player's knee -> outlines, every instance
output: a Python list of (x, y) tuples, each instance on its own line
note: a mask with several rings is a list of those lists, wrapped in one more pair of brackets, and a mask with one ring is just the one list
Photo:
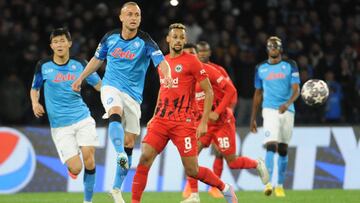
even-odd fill
[(82, 165), (81, 163), (78, 163), (69, 165), (68, 164), (68, 168), (70, 172), (74, 175), (76, 175), (80, 174), (80, 173), (82, 169)]
[(191, 177), (196, 178), (198, 174), (198, 167), (194, 166), (187, 166), (189, 167), (185, 167), (185, 172), (187, 176)]
[(121, 118), (120, 114), (114, 113), (115, 114), (111, 114), (109, 118), (109, 122), (115, 122), (113, 121), (117, 122), (120, 122), (121, 124)]
[(136, 139), (136, 135), (134, 134), (132, 134), (128, 136), (126, 134), (125, 138), (124, 145), (126, 148), (134, 148)]
[(151, 165), (154, 158), (151, 154), (147, 153), (142, 153), (141, 157), (140, 158), (139, 164), (146, 166), (150, 166)]
[(275, 153), (277, 149), (277, 147), (275, 143), (268, 143), (266, 146), (266, 150), (269, 151), (274, 152)]
[(84, 161), (83, 159), (85, 167), (85, 168), (89, 169), (93, 169), (95, 166), (95, 160), (93, 156), (89, 156), (87, 157), (83, 157)]
[(281, 156), (287, 156), (288, 152), (288, 145), (283, 143), (279, 143), (278, 146), (278, 154)]

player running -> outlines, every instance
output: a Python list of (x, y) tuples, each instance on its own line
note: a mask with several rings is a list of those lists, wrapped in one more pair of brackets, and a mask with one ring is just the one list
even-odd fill
[(256, 133), (257, 129), (256, 117), (260, 104), (262, 103), (263, 126), (265, 135), (264, 143), (266, 148), (266, 155), (265, 162), (270, 174), (270, 181), (266, 186), (264, 192), (267, 196), (271, 195), (273, 189), (271, 184), (271, 180), (273, 172), (274, 160), (274, 155), (277, 151), (279, 155), (278, 160), (278, 181), (275, 190), (276, 197), (284, 197), (285, 193), (283, 187), (288, 160), (288, 145), (290, 141), (294, 124), (294, 117), (295, 111), (293, 102), (299, 97), (299, 82), (300, 84), (299, 74), (296, 62), (289, 60), (283, 60), (281, 55), (283, 50), (281, 39), (275, 36), (271, 36), (267, 41), (267, 46), (268, 60), (257, 65), (255, 76), (255, 91), (253, 101), (250, 128), (251, 132)]
[[(236, 155), (235, 128), (235, 119), (231, 109), (229, 108), (232, 98), (236, 91), (236, 89), (232, 86), (230, 81), (225, 79), (223, 75), (212, 66), (204, 63), (203, 66), (207, 74), (214, 91), (214, 100), (212, 106), (212, 110), (209, 115), (208, 132), (203, 136), (199, 138), (198, 145), (198, 155), (204, 147), (209, 147), (211, 143), (214, 143), (217, 149), (223, 156), (231, 169), (257, 169), (263, 183), (267, 184), (269, 177), (264, 161), (262, 159), (254, 160), (247, 157), (238, 156)], [(187, 178), (192, 192), (190, 196), (180, 203), (199, 203), (200, 201), (198, 190), (198, 180), (191, 178)], [(196, 86), (196, 101), (199, 112), (202, 113), (204, 109), (204, 92), (200, 87), (198, 83)], [(196, 46), (187, 43), (184, 52), (196, 55)]]
[(109, 118), (108, 135), (112, 142), (117, 153), (117, 160), (116, 173), (113, 188), (110, 192), (114, 199), (115, 203), (124, 203), (121, 193), (121, 187), (124, 180), (132, 163), (132, 153), (135, 143), (135, 139), (140, 133), (140, 118), (141, 114), (140, 105), (142, 101), (142, 94), (144, 87), (145, 76), (151, 59), (155, 67), (159, 66), (160, 71), (164, 76), (163, 80), (166, 85), (171, 85), (171, 75), (170, 68), (158, 46), (151, 38), (148, 34), (139, 29), (141, 18), (141, 11), (138, 5), (134, 2), (127, 2), (121, 7), (119, 18), (122, 23), (122, 28), (111, 31), (104, 36), (99, 44), (94, 56), (90, 61), (83, 73), (73, 85), (73, 90), (78, 91), (82, 80), (95, 71), (107, 60), (105, 72), (101, 89), (101, 100), (106, 112), (105, 118)]
[[(38, 118), (45, 114), (43, 106), (39, 103), (40, 89), (44, 84), (44, 93), (46, 108), (51, 128), (51, 135), (62, 163), (67, 165), (70, 177), (75, 178), (82, 171), (82, 162), (79, 153), (81, 151), (85, 168), (84, 173), (84, 203), (88, 203), (92, 202), (93, 192), (95, 181), (95, 146), (100, 145), (96, 134), (95, 121), (90, 115), (89, 109), (83, 101), (79, 92), (72, 91), (71, 85), (73, 81), (79, 77), (86, 65), (86, 61), (70, 57), (69, 50), (72, 44), (70, 33), (65, 28), (59, 28), (52, 31), (50, 38), (50, 46), (53, 52), (53, 56), (39, 61), (36, 66), (32, 87), (30, 93), (34, 115)], [(97, 73), (93, 73), (85, 80), (97, 90), (100, 91), (101, 81)]]
[[(170, 139), (177, 148), (181, 156), (186, 175), (202, 181), (208, 185), (215, 186), (222, 191), (227, 201), (232, 203), (237, 202), (237, 198), (231, 186), (223, 182), (210, 170), (204, 167), (198, 166), (197, 157), (197, 137), (206, 133), (207, 129), (207, 124), (211, 108), (213, 97), (212, 89), (206, 73), (200, 61), (194, 55), (188, 54), (183, 52), (183, 47), (186, 41), (186, 35), (185, 26), (179, 23), (170, 25), (168, 35), (166, 39), (169, 44), (170, 54), (166, 56), (171, 68), (174, 82), (172, 88), (168, 88), (161, 80), (161, 85), (156, 109), (153, 117), (149, 123), (147, 134), (143, 141), (141, 157), (134, 178), (132, 189), (132, 203), (139, 203), (146, 185), (148, 173), (153, 162), (156, 157), (166, 146)], [(204, 91), (204, 113), (196, 130), (194, 113), (195, 87), (197, 81)], [(164, 77), (160, 72), (160, 78)]]

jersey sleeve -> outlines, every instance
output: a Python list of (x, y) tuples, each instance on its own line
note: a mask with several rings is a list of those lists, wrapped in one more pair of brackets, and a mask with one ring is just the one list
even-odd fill
[(289, 60), (289, 63), (291, 67), (291, 84), (300, 84), (300, 80), (298, 67), (295, 61), (291, 60)]
[(41, 69), (42, 65), (42, 63), (43, 62), (39, 61), (36, 66), (35, 68), (35, 72), (33, 78), (33, 80), (31, 88), (37, 90), (38, 90), (42, 87), (43, 83), (43, 77)]
[[(93, 73), (89, 75), (86, 79), (86, 81), (89, 85), (94, 86), (95, 86), (101, 81), (100, 77), (97, 72), (93, 72)], [(88, 62), (86, 60), (82, 60), (80, 61), (83, 67), (84, 70)]]
[(144, 33), (143, 38), (143, 39), (145, 42), (146, 55), (151, 58), (155, 68), (156, 67), (165, 59), (165, 58), (162, 52), (159, 48), (155, 41), (146, 33)]
[(226, 84), (226, 80), (222, 73), (216, 69), (208, 65), (204, 64), (204, 66), (206, 69), (209, 79), (212, 84), (216, 84), (217, 85), (222, 89), (224, 88)]
[(204, 68), (202, 63), (194, 56), (192, 63), (190, 64), (192, 68), (191, 67), (192, 74), (193, 74), (197, 81), (198, 82), (200, 82), (205, 79), (208, 78), (208, 75), (205, 69)]
[(260, 65), (256, 66), (255, 75), (254, 81), (254, 85), (256, 89), (261, 89), (263, 88), (262, 83), (262, 81), (259, 75), (259, 66)]
[(108, 51), (107, 40), (110, 35), (110, 33), (106, 33), (108, 34), (105, 34), (103, 38), (101, 39), (100, 43), (99, 43), (94, 55), (95, 57), (96, 58), (103, 61), (104, 60), (106, 59), (107, 53)]

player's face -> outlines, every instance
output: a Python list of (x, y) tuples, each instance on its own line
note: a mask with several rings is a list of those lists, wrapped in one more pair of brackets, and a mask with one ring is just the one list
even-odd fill
[(198, 57), (201, 62), (206, 63), (208, 62), (211, 54), (210, 48), (207, 46), (197, 46), (198, 52)]
[(137, 30), (139, 28), (141, 20), (141, 11), (139, 7), (134, 5), (129, 5), (121, 9), (120, 20), (123, 24), (124, 25), (122, 26), (131, 31)]
[(184, 45), (186, 42), (186, 33), (184, 29), (177, 29), (175, 28), (170, 31), (167, 37), (167, 41), (169, 44), (170, 49), (176, 53), (180, 53), (183, 49)]
[(52, 38), (50, 46), (54, 53), (54, 55), (61, 57), (68, 55), (69, 51), (70, 48), (72, 43), (67, 39), (65, 35), (59, 35), (61, 36), (57, 36), (53, 38)]
[(280, 56), (281, 52), (281, 46), (279, 45), (274, 41), (271, 41), (267, 43), (268, 56), (272, 58), (276, 58)]
[(186, 48), (182, 50), (185, 52), (193, 55), (197, 55), (196, 49), (194, 48)]

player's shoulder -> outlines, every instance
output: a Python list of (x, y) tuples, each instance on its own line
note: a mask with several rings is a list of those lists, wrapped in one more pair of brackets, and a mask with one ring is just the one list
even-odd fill
[(42, 59), (41, 59), (37, 62), (36, 69), (40, 68), (45, 64), (51, 62), (52, 62), (52, 57), (47, 57)]
[(70, 61), (77, 63), (79, 63), (85, 67), (87, 65), (88, 61), (82, 58), (75, 56), (71, 56), (70, 59)]
[(148, 33), (144, 31), (139, 29), (137, 35), (137, 36), (147, 44), (154, 45), (152, 44), (156, 44), (155, 42)]
[(198, 62), (199, 61), (196, 55), (187, 53), (185, 52), (183, 52), (182, 57), (187, 60), (193, 62), (191, 61)]
[(291, 59), (284, 59), (283, 61), (286, 63), (290, 64), (292, 67), (297, 67), (297, 62), (296, 64), (295, 60)]
[(103, 41), (107, 40), (110, 36), (117, 35), (119, 35), (121, 33), (121, 29), (119, 28), (115, 29), (112, 30), (107, 32), (102, 39), (102, 41)]
[(258, 69), (267, 64), (269, 63), (267, 62), (269, 61), (265, 60), (261, 62), (256, 65), (256, 69)]

